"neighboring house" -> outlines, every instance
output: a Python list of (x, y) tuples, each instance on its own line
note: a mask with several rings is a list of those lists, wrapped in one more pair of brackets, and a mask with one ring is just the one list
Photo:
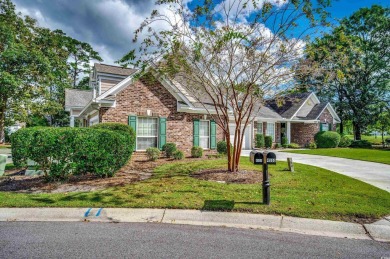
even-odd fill
[[(205, 104), (212, 113), (213, 106), (205, 100), (203, 104), (198, 102), (189, 93), (187, 86), (177, 80), (159, 77), (152, 80), (148, 80), (142, 77), (138, 79), (134, 78), (135, 70), (100, 64), (95, 64), (90, 80), (91, 91), (85, 91), (66, 89), (66, 110), (70, 112), (72, 127), (75, 118), (82, 120), (82, 125), (87, 126), (104, 122), (116, 122), (128, 124), (136, 130), (136, 151), (143, 151), (150, 147), (160, 147), (167, 142), (175, 142), (179, 149), (184, 151), (188, 154), (193, 146), (200, 146), (207, 150), (212, 150), (216, 148), (216, 142), (224, 139), (222, 131), (208, 113), (204, 106)], [(289, 141), (303, 146), (313, 141), (315, 133), (321, 130), (335, 130), (335, 125), (341, 121), (329, 103), (321, 103), (314, 93), (286, 95), (283, 99), (268, 101), (261, 109), (254, 122), (246, 128), (243, 144), (243, 149), (253, 149), (255, 134), (260, 133), (271, 136), (275, 143), (280, 143), (283, 136)], [(231, 131), (234, 135), (234, 127), (232, 123)]]

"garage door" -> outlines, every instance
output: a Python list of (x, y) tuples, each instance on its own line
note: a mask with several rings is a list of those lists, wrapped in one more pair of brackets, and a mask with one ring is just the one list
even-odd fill
[[(248, 125), (245, 130), (245, 132), (242, 147), (243, 150), (250, 150), (251, 148), (251, 125)], [(233, 145), (234, 142), (234, 138), (235, 130), (236, 126), (234, 124), (230, 124), (232, 125), (229, 125), (230, 135), (230, 140)]]

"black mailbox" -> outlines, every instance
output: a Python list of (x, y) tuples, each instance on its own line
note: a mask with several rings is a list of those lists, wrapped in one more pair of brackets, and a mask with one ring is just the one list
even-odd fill
[(250, 153), (250, 162), (252, 162), (254, 164), (263, 164), (263, 153), (259, 151), (253, 150)]
[(266, 157), (267, 161), (267, 164), (276, 164), (276, 157), (275, 153), (271, 152), (270, 152), (266, 154), (268, 155)]

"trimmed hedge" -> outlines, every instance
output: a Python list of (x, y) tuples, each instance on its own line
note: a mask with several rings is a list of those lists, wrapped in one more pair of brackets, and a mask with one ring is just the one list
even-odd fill
[(173, 158), (176, 160), (182, 160), (184, 158), (184, 154), (183, 151), (177, 150), (173, 153)]
[(219, 141), (217, 144), (217, 152), (220, 154), (227, 154), (227, 145), (226, 141)]
[(272, 146), (273, 141), (272, 136), (265, 136), (264, 139), (265, 143), (265, 147), (267, 148), (271, 148)]
[(289, 143), (291, 144), (287, 144), (288, 149), (289, 148), (296, 149), (300, 148), (300, 145), (296, 143)]
[(318, 148), (335, 148), (337, 147), (339, 143), (341, 138), (339, 133), (332, 131), (321, 131), (317, 133), (314, 138)]
[(177, 151), (177, 147), (175, 143), (167, 143), (162, 146), (162, 152), (163, 150), (168, 158), (172, 157), (175, 152)]
[(159, 149), (155, 147), (150, 147), (146, 149), (146, 154), (149, 160), (151, 161), (155, 161), (160, 157), (161, 153)]
[(13, 161), (16, 167), (27, 167), (27, 160), (35, 161), (40, 169), (44, 171), (46, 177), (52, 180), (58, 180), (65, 179), (72, 174), (80, 174), (91, 173), (103, 177), (113, 176), (130, 158), (134, 148), (135, 138), (135, 134), (130, 130), (109, 130), (110, 126), (105, 129), (100, 128), (60, 128), (38, 127), (22, 129), (14, 133), (11, 138)]
[(354, 140), (349, 147), (354, 148), (372, 148), (372, 145), (369, 141), (365, 140)]
[(265, 145), (265, 139), (263, 134), (256, 134), (255, 139), (255, 144), (256, 148), (263, 148)]
[(191, 150), (191, 156), (195, 158), (201, 158), (203, 155), (203, 148), (198, 146), (193, 146)]
[(281, 145), (283, 146), (288, 145), (288, 141), (287, 137), (282, 137), (281, 140)]
[(352, 141), (349, 137), (345, 136), (342, 136), (340, 140), (340, 142), (338, 146), (339, 147), (349, 147), (351, 145)]

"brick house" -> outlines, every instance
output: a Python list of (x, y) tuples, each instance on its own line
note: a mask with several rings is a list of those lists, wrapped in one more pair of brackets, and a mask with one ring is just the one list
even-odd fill
[[(216, 143), (224, 138), (222, 131), (208, 113), (204, 106), (211, 104), (197, 102), (195, 98), (190, 95), (185, 86), (177, 81), (163, 77), (156, 77), (152, 80), (143, 78), (135, 79), (136, 70), (101, 64), (95, 64), (90, 77), (90, 86), (92, 90), (86, 91), (71, 89), (66, 89), (66, 98), (65, 109), (70, 112), (71, 120), (70, 126), (74, 126), (75, 119), (80, 119), (82, 126), (89, 126), (97, 123), (110, 122), (116, 122), (128, 124), (136, 130), (136, 151), (143, 151), (150, 147), (156, 147), (161, 148), (164, 143), (171, 142), (176, 143), (179, 149), (188, 154), (192, 146), (200, 146), (207, 150), (216, 149)], [(256, 133), (262, 133), (273, 137), (274, 143), (280, 143), (283, 136), (289, 141), (303, 146), (313, 141), (315, 133), (321, 130), (335, 130), (336, 125), (340, 120), (332, 107), (329, 103), (321, 103), (314, 93), (284, 95), (282, 101), (270, 100), (263, 105), (255, 119), (246, 129), (243, 144), (243, 149), (252, 149), (254, 145), (254, 138)], [(234, 130), (233, 124), (230, 131)]]

